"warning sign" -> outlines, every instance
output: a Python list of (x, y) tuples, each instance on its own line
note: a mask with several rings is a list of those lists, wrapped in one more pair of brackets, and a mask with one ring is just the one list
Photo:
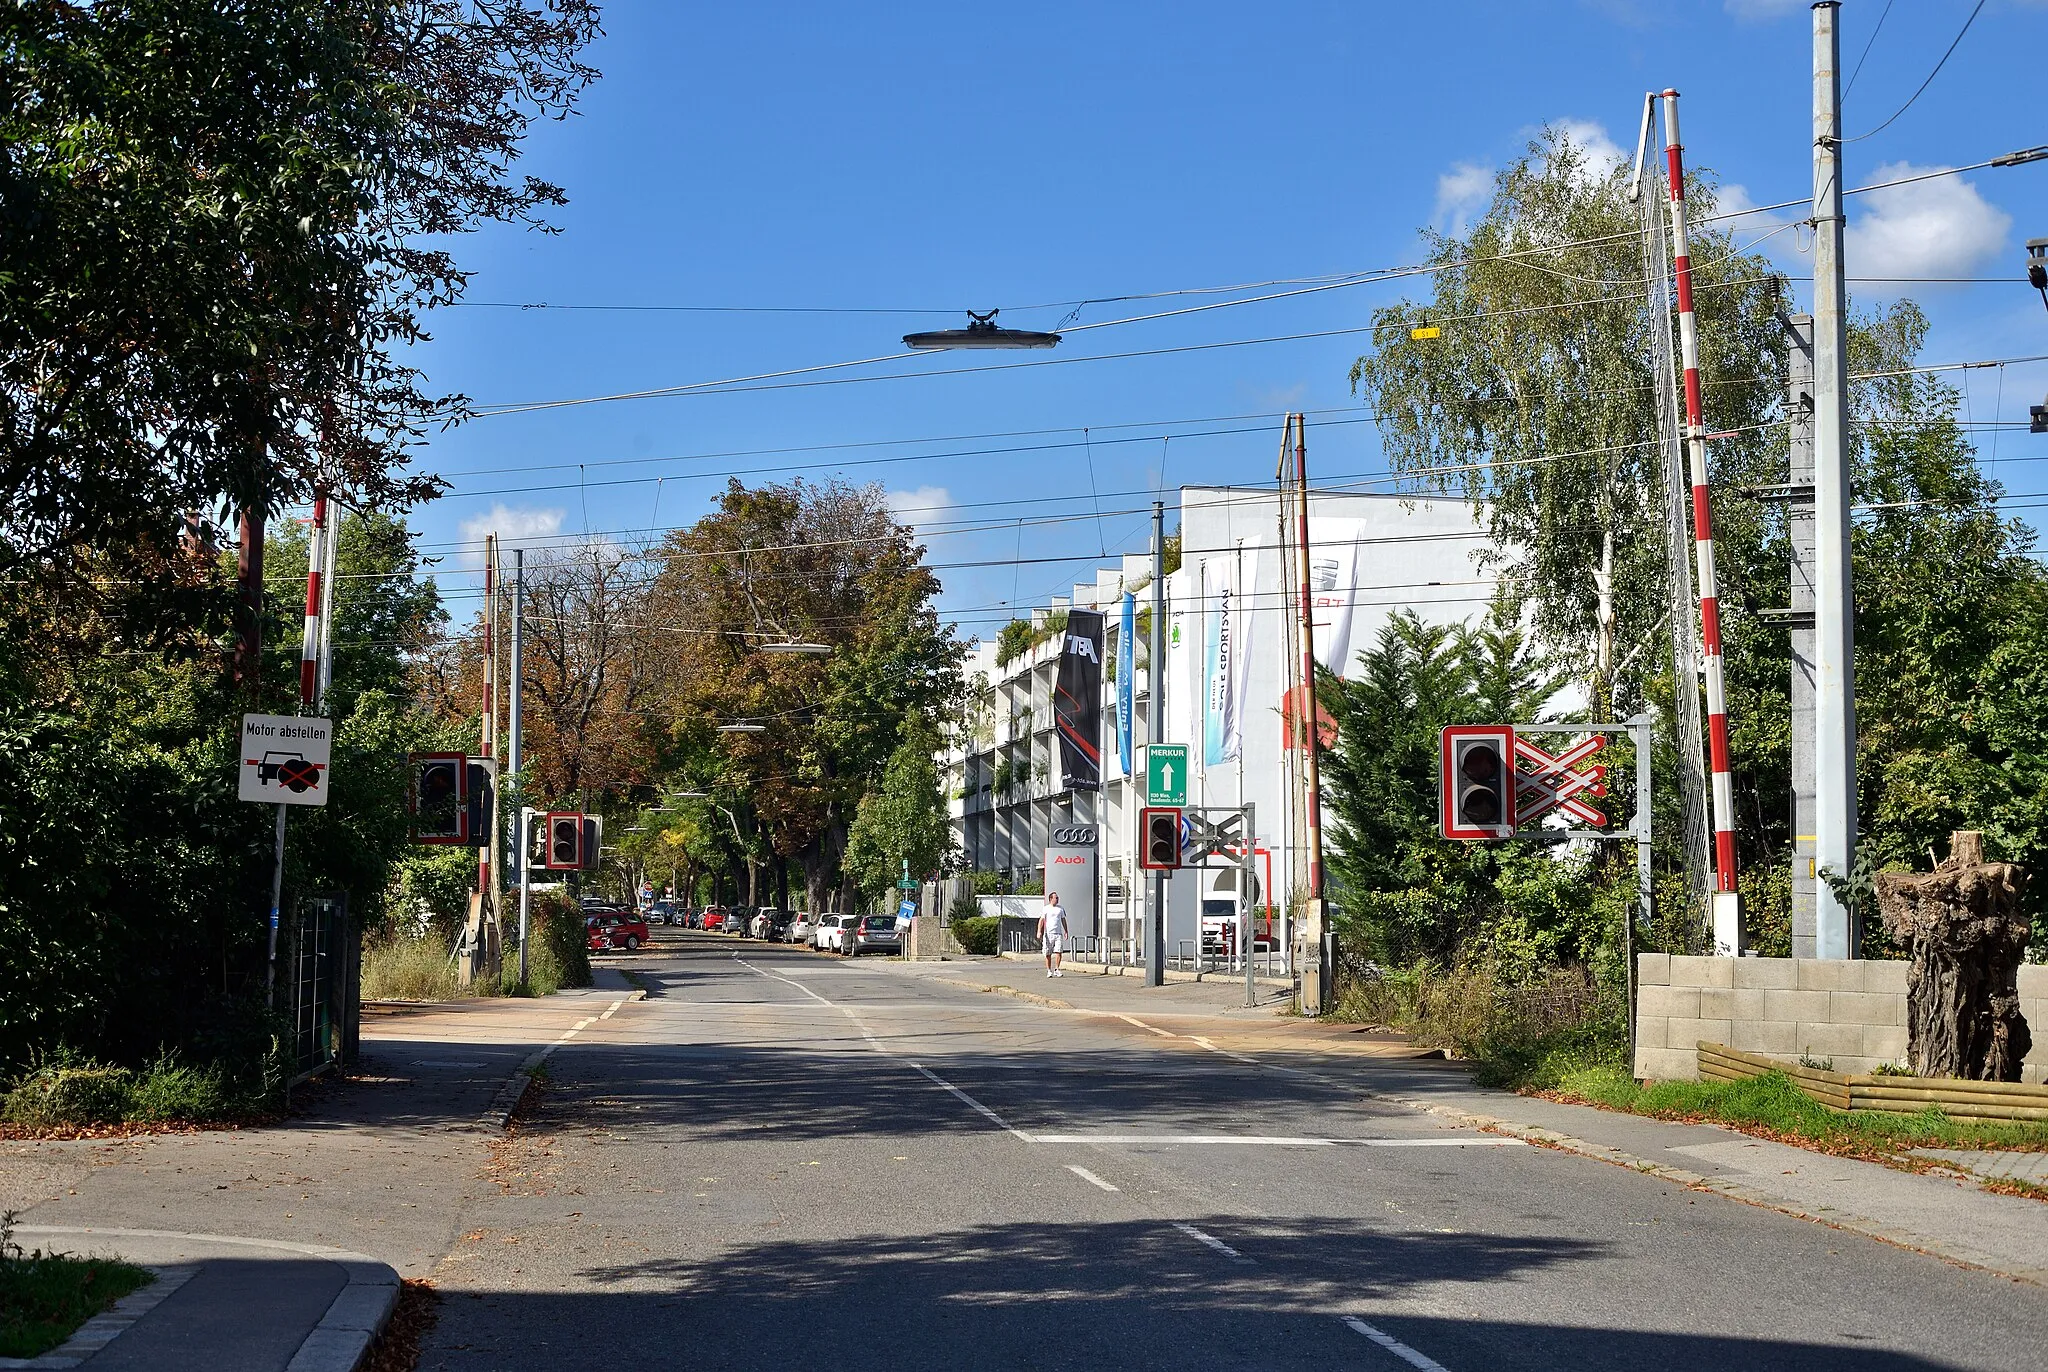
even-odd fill
[(326, 804), (332, 730), (332, 722), (324, 718), (246, 714), (243, 719), (240, 741), (241, 763), (237, 797), (243, 801), (317, 806)]

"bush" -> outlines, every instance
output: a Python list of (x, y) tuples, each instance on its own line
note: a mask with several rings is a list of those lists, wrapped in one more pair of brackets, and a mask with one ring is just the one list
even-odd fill
[(251, 1105), (261, 1103), (238, 1099), (226, 1074), (217, 1067), (199, 1067), (182, 1062), (167, 1053), (136, 1077), (130, 1097), (129, 1119), (154, 1122), (195, 1122), (224, 1119), (248, 1112)]
[(364, 999), (434, 1001), (454, 999), (465, 995), (449, 947), (432, 933), (419, 937), (401, 934), (383, 943), (366, 947), (362, 959), (361, 989)]
[(243, 1088), (232, 1074), (220, 1066), (196, 1066), (167, 1052), (139, 1071), (62, 1054), (42, 1059), (0, 1097), (0, 1117), (9, 1123), (34, 1128), (76, 1127), (134, 1122), (209, 1122), (244, 1118), (265, 1112), (276, 1100), (276, 1090), (265, 1072)]
[(979, 916), (963, 920), (957, 919), (950, 925), (953, 933), (967, 953), (979, 955), (994, 955), (998, 950), (1000, 918), (996, 916)]
[[(589, 957), (587, 926), (581, 908), (565, 896), (556, 894), (532, 902), (530, 913), (532, 947), (529, 952), (529, 977), (538, 993), (545, 994), (562, 987), (577, 988), (592, 986), (593, 978)], [(551, 982), (547, 992), (539, 991), (544, 966)]]
[(128, 1069), (92, 1063), (55, 1063), (39, 1066), (21, 1079), (5, 1097), (4, 1116), (7, 1122), (33, 1127), (74, 1126), (119, 1123), (128, 1117), (136, 1074)]

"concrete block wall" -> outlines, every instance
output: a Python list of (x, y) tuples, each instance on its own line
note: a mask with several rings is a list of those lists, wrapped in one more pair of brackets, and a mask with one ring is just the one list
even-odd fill
[[(1837, 1072), (1871, 1072), (1881, 1063), (1903, 1063), (1907, 1051), (1905, 962), (1701, 957), (1642, 953), (1638, 958), (1636, 1077), (1648, 1079), (1697, 1079), (1697, 1042), (1704, 1040), (1795, 1061), (1802, 1056), (1832, 1060)], [(2048, 965), (2022, 967), (2019, 979), (2021, 1007), (2036, 1040), (2024, 1066), (2026, 1082), (2048, 1081)]]

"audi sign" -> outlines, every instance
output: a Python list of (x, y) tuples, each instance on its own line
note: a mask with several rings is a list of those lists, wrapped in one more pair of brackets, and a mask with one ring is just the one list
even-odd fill
[(1055, 846), (1096, 846), (1098, 842), (1098, 829), (1093, 826), (1068, 826), (1056, 828), (1052, 831), (1051, 840)]

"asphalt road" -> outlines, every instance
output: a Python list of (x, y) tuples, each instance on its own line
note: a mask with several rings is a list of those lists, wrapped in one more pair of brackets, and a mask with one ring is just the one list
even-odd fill
[(2032, 1369), (2048, 1364), (2048, 1292), (1577, 1156), (1483, 1136), (1360, 1094), (1360, 1075), (1287, 1072), (1158, 1037), (1139, 1023), (1053, 1010), (944, 985), (909, 970), (702, 935), (637, 960), (651, 995), (559, 1050), (528, 1121), (502, 1145), (438, 1280), (446, 1299), (421, 1369), (818, 1368), (824, 1369), (1145, 1368), (1586, 1369)]

